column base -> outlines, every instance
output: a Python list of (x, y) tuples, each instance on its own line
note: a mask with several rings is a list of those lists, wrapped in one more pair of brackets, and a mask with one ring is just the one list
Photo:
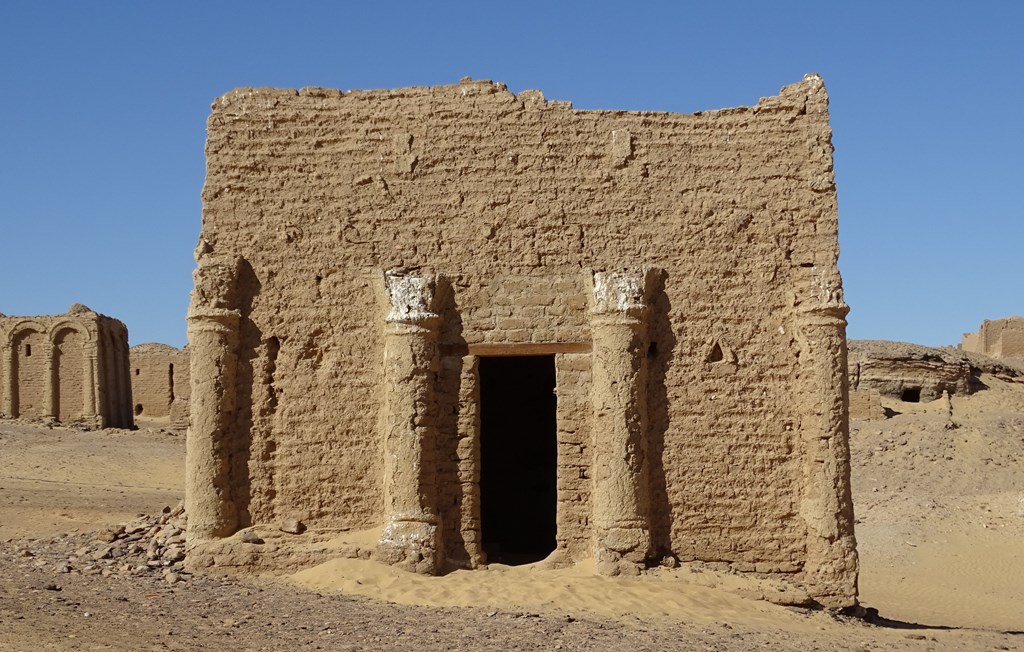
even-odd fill
[(391, 520), (385, 527), (374, 554), (374, 560), (412, 572), (429, 575), (436, 575), (441, 571), (440, 529), (435, 521), (418, 520)]
[(636, 575), (646, 567), (651, 553), (651, 544), (649, 532), (645, 528), (637, 527), (613, 527), (603, 531), (598, 539), (596, 554), (596, 572), (601, 575), (613, 576), (624, 575)]

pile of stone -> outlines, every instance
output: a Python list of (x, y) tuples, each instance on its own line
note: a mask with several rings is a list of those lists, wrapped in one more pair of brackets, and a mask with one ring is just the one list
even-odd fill
[(188, 580), (188, 573), (184, 570), (186, 517), (183, 502), (174, 507), (165, 507), (159, 516), (141, 515), (130, 521), (94, 534), (62, 537), (43, 547), (28, 547), (19, 551), (20, 557), (35, 558), (36, 565), (42, 567), (55, 563), (53, 570), (59, 573), (77, 573), (89, 575), (160, 578), (171, 585)]

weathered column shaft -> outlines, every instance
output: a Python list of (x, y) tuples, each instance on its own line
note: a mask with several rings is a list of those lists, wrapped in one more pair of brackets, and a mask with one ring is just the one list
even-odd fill
[(235, 408), (235, 379), (237, 363), (239, 312), (234, 310), (215, 308), (192, 308), (187, 320), (192, 384), (191, 420), (186, 441), (186, 511), (189, 517), (189, 538), (204, 539), (229, 536), (238, 529), (238, 516), (232, 493), (230, 470), (230, 449)]
[(97, 410), (96, 375), (95, 371), (96, 365), (96, 354), (90, 351), (83, 356), (84, 361), (83, 372), (83, 416), (90, 420), (94, 420), (97, 415)]
[(3, 388), (3, 403), (0, 407), (0, 411), (9, 417), (15, 417), (15, 398), (17, 391), (17, 385), (16, 360), (17, 348), (12, 345), (7, 345), (2, 348), (2, 362), (0, 362), (0, 376), (2, 376)]
[(592, 384), (594, 463), (593, 507), (596, 546), (597, 572), (604, 574), (635, 573), (651, 554), (647, 448), (647, 382), (648, 314), (646, 273), (609, 273), (594, 274), (594, 304), (590, 319), (593, 343)]
[(377, 558), (384, 562), (422, 573), (434, 574), (440, 570), (443, 550), (441, 543), (434, 454), (436, 447), (438, 412), (435, 392), (440, 361), (438, 343), (439, 316), (432, 309), (435, 291), (433, 279), (389, 273), (384, 276), (389, 307), (384, 330), (383, 412), (382, 417), (384, 453), (384, 506), (386, 521), (377, 549)]
[(55, 344), (47, 338), (43, 348), (44, 360), (44, 365), (46, 376), (43, 388), (43, 395), (42, 416), (55, 419), (59, 417), (58, 403), (60, 389), (58, 383), (57, 355), (55, 355), (57, 348)]
[[(816, 301), (807, 302), (797, 318), (795, 335), (800, 351), (799, 397), (801, 414), (800, 433), (804, 449), (803, 487), (800, 511), (807, 528), (807, 557), (803, 570), (809, 594), (824, 606), (834, 608), (856, 604), (858, 562), (854, 532), (854, 519), (850, 485), (850, 467), (848, 413), (848, 386), (845, 330), (848, 308), (842, 299), (841, 289), (833, 289)], [(827, 288), (828, 283), (818, 282), (817, 286)]]

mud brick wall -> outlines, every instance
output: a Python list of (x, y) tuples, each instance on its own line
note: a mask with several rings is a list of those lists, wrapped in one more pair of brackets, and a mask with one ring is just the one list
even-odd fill
[(0, 315), (0, 412), (8, 417), (50, 419), (64, 423), (80, 423), (96, 427), (131, 427), (133, 423), (131, 411), (131, 391), (128, 373), (127, 329), (120, 321), (98, 314), (76, 303), (65, 315), (22, 317)]
[(653, 556), (727, 562), (742, 570), (792, 575), (825, 604), (850, 604), (855, 594), (856, 565), (848, 475), (845, 313), (837, 262), (837, 211), (826, 95), (821, 79), (813, 75), (752, 106), (686, 115), (650, 112), (580, 111), (530, 90), (514, 96), (501, 84), (468, 80), (458, 85), (378, 91), (237, 89), (216, 100), (209, 120), (203, 216), (191, 313), (193, 510), (204, 510), (210, 520), (194, 536), (225, 536), (239, 529), (297, 513), (315, 529), (380, 527), (384, 478), (381, 430), (385, 312), (380, 283), (387, 269), (441, 280), (436, 373), (437, 429), (437, 507), (449, 556), (474, 560), (472, 368), (472, 356), (540, 353), (557, 355), (559, 471), (558, 542), (570, 562), (594, 553), (591, 451), (594, 411), (590, 372), (595, 272), (657, 269), (660, 280), (643, 312), (644, 363), (640, 422), (645, 439), (643, 508)]
[(585, 354), (558, 354), (555, 359), (557, 388), (566, 388), (558, 396), (557, 411), (557, 435), (558, 451), (557, 484), (558, 510), (557, 514), (558, 548), (564, 550), (568, 559), (581, 559), (589, 555), (591, 534), (589, 529), (591, 497), (590, 404), (585, 393), (568, 390), (572, 388), (590, 387), (590, 356)]
[(188, 351), (159, 343), (147, 343), (132, 347), (130, 351), (132, 395), (134, 404), (133, 409), (136, 416), (151, 417), (172, 417), (172, 412), (176, 411), (175, 402), (180, 405), (184, 415), (174, 414), (172, 420), (187, 420), (187, 399), (190, 392)]
[(851, 390), (849, 401), (850, 405), (849, 409), (850, 419), (865, 420), (881, 420), (885, 418), (885, 413), (881, 403), (881, 394), (876, 390), (872, 389), (870, 390)]
[(965, 333), (960, 348), (967, 351), (981, 353), (999, 359), (1024, 360), (1024, 317), (1008, 317), (1003, 319), (985, 320), (977, 333)]

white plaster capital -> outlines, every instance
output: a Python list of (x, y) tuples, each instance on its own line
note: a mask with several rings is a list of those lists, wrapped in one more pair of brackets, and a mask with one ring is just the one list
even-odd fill
[(393, 270), (385, 272), (385, 283), (389, 305), (389, 311), (386, 317), (387, 322), (407, 322), (418, 323), (438, 318), (433, 307), (435, 298), (436, 280), (434, 276), (418, 276), (406, 274)]
[(650, 274), (649, 270), (638, 270), (636, 271), (616, 271), (594, 272), (593, 279), (593, 312), (597, 314), (618, 313), (633, 313), (645, 311), (649, 306), (648, 287)]

